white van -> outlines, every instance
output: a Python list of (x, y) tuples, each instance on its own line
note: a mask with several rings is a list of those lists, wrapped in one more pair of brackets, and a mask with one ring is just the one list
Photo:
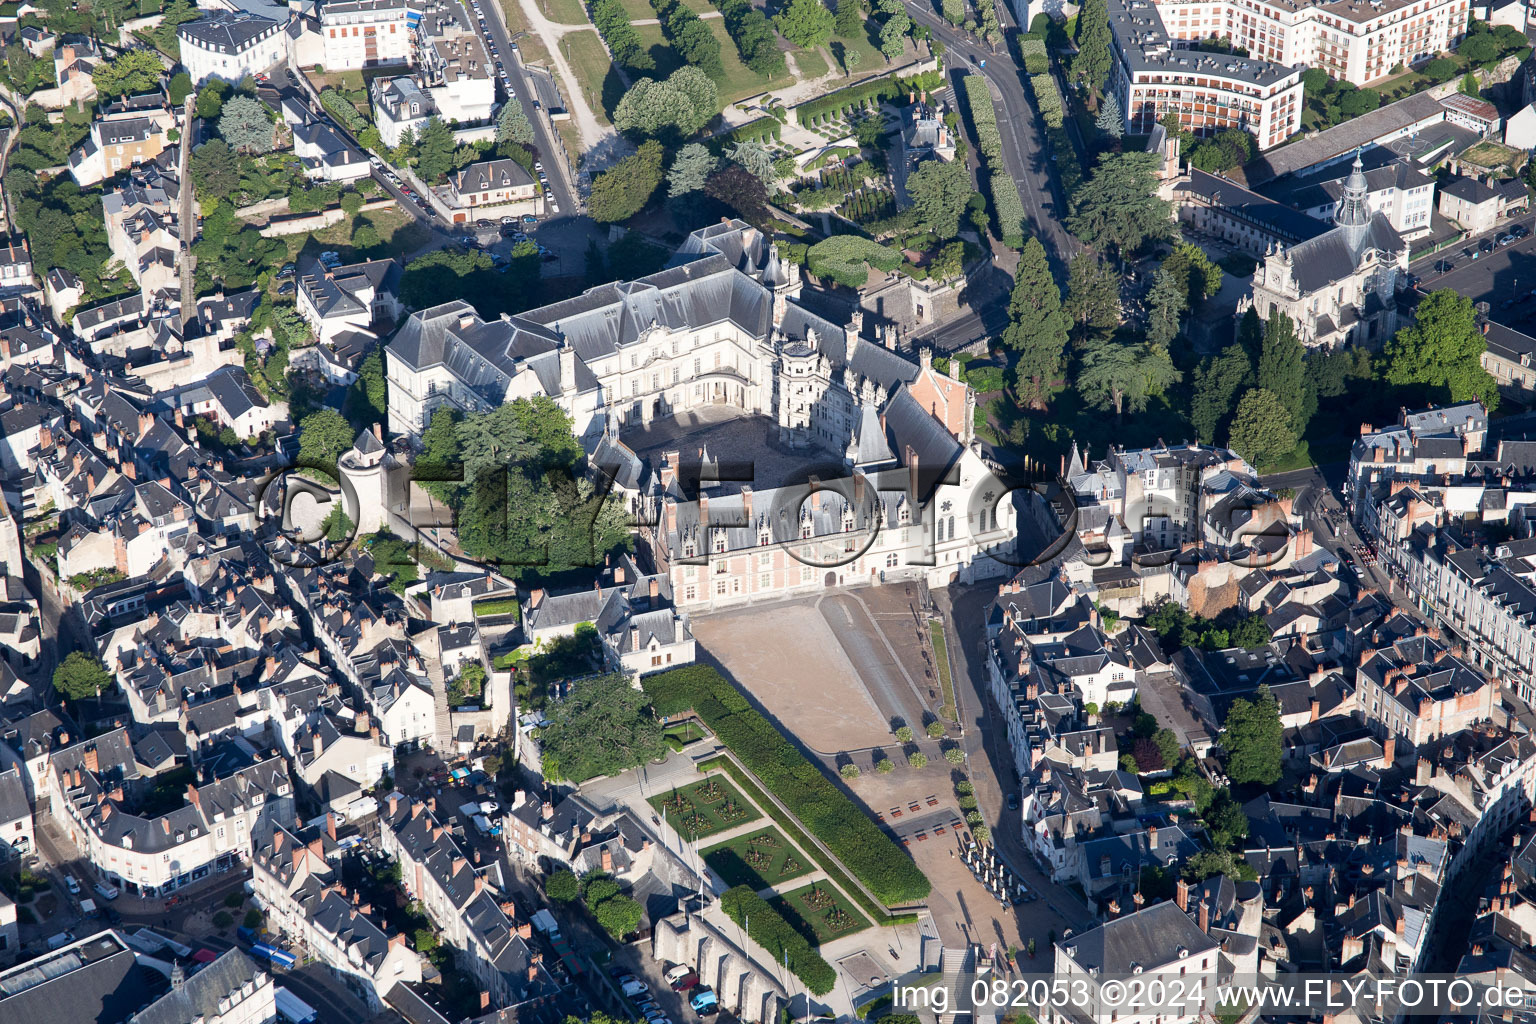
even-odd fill
[(120, 895), (120, 890), (116, 887), (108, 883), (102, 882), (98, 882), (93, 887), (95, 892), (105, 900), (109, 901), (114, 900)]

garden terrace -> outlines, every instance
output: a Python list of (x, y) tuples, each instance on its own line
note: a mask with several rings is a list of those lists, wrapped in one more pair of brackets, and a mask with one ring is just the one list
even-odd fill
[(782, 883), (807, 874), (812, 868), (812, 862), (802, 853), (794, 848), (777, 828), (770, 826), (728, 840), (703, 852), (704, 861), (730, 886), (748, 884), (758, 891), (773, 888)]
[(693, 841), (735, 828), (758, 819), (762, 815), (727, 780), (712, 774), (701, 781), (649, 798), (649, 802), (683, 838)]
[(643, 678), (642, 686), (658, 714), (666, 718), (693, 710), (727, 747), (877, 898), (891, 905), (921, 900), (930, 892), (930, 883), (913, 862), (853, 801), (795, 748), (748, 700), (713, 668), (692, 666)]

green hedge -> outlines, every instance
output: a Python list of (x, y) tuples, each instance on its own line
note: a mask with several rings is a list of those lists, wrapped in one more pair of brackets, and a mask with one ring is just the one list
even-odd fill
[(978, 149), (989, 171), (988, 185), (1000, 237), (1004, 245), (1021, 249), (1026, 239), (1024, 226), (1025, 212), (1016, 181), (1007, 173), (1002, 160), (1001, 142), (994, 103), (984, 79), (976, 75), (969, 75), (962, 80), (966, 106), (976, 136)]
[(764, 900), (748, 885), (739, 885), (721, 895), (721, 908), (737, 925), (745, 927), (748, 935), (769, 954), (776, 965), (787, 962), (791, 972), (801, 979), (812, 994), (823, 995), (831, 991), (837, 982), (832, 966), (812, 948), (809, 942), (786, 921), (780, 913)]
[(722, 154), (727, 145), (739, 142), (749, 142), (754, 141), (767, 143), (771, 139), (776, 141), (781, 137), (782, 125), (775, 117), (765, 115), (738, 126), (730, 131), (719, 133), (704, 141), (716, 155)]
[(944, 85), (942, 72), (925, 72), (908, 78), (882, 78), (860, 83), (808, 101), (793, 108), (797, 124), (808, 126), (813, 118), (842, 112), (856, 106), (862, 107), (872, 100), (877, 103), (922, 91), (935, 91)]
[(1052, 128), (1062, 127), (1064, 116), (1062, 98), (1055, 81), (1049, 74), (1042, 73), (1029, 76), (1029, 82), (1036, 99), (1036, 106), (1047, 125)]
[(1049, 67), (1045, 42), (1040, 38), (1027, 35), (1020, 37), (1020, 50), (1024, 60), (1026, 72), (1032, 75), (1047, 72)]
[(968, 75), (962, 81), (967, 108), (976, 136), (978, 150), (984, 159), (990, 163), (998, 161), (1001, 155), (1001, 144), (994, 103), (988, 90), (985, 79), (978, 75)]
[(691, 666), (643, 678), (643, 689), (660, 715), (670, 715), (691, 708), (722, 741), (878, 899), (890, 904), (921, 900), (929, 894), (932, 886), (908, 855), (807, 759), (720, 674), (708, 666)]
[(1022, 248), (1026, 240), (1024, 207), (1017, 183), (1008, 173), (1000, 169), (991, 174), (990, 185), (1002, 243), (1011, 248)]

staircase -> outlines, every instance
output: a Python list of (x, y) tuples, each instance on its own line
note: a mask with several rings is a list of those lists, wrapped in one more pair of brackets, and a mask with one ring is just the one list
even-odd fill
[(948, 1011), (938, 1017), (939, 1024), (969, 1024), (972, 1018), (970, 997), (972, 983), (975, 979), (977, 964), (975, 947), (969, 944), (962, 948), (944, 947), (941, 952), (940, 967), (943, 988), (949, 993), (950, 1003)]

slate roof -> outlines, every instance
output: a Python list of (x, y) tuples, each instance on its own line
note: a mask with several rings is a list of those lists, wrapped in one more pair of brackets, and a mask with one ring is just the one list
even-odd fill
[(1365, 227), (1357, 248), (1351, 246), (1349, 233), (1344, 229), (1337, 227), (1289, 248), (1286, 253), (1292, 265), (1292, 273), (1304, 294), (1324, 289), (1354, 273), (1359, 264), (1361, 254), (1370, 248), (1394, 255), (1407, 245), (1384, 215), (1376, 212)]
[(462, 194), (528, 186), (533, 184), (534, 178), (522, 165), (511, 159), (499, 159), (469, 164), (450, 178), (456, 192)]
[(256, 987), (270, 980), (269, 976), (255, 965), (240, 948), (230, 948), (216, 959), (182, 981), (180, 985), (128, 1019), (128, 1024), (187, 1024), (192, 1021), (219, 1019), (222, 1013), (228, 1012), (227, 1007), (221, 1008), (221, 1001), (229, 998), (235, 1002), (235, 997), (252, 998)]
[(1164, 901), (1141, 910), (1106, 922), (1088, 931), (1058, 943), (1079, 966), (1107, 975), (1130, 974), (1136, 967), (1149, 970), (1178, 959), (1181, 951), (1194, 956), (1217, 948), (1217, 943), (1201, 930), (1171, 901)]
[(177, 27), (177, 34), (218, 52), (238, 53), (249, 47), (256, 40), (278, 29), (278, 23), (271, 19), (243, 11), (234, 13), (220, 10), (196, 21), (183, 23)]

